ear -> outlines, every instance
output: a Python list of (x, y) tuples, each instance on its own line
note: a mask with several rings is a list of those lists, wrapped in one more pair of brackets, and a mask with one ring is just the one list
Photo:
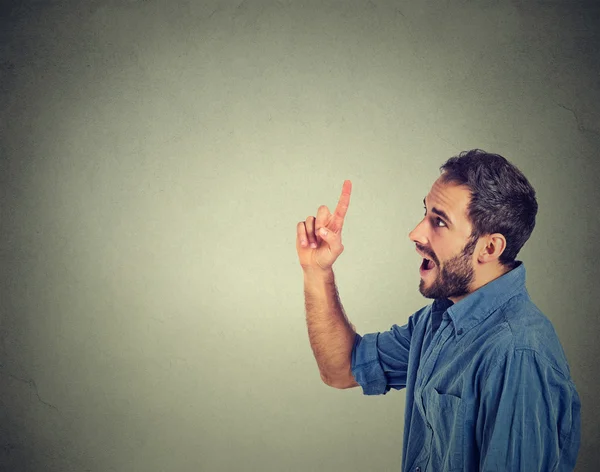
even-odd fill
[(485, 238), (485, 246), (481, 250), (478, 258), (480, 262), (485, 263), (493, 262), (498, 260), (500, 256), (504, 251), (506, 247), (506, 239), (501, 233), (495, 233), (490, 235)]

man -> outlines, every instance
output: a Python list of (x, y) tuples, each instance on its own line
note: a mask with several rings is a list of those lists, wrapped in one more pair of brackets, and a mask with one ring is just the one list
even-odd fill
[(390, 331), (359, 335), (344, 313), (335, 284), (332, 265), (343, 250), (341, 233), (351, 194), (351, 181), (345, 181), (339, 202), (333, 216), (324, 205), (297, 226), (297, 250), (303, 271), (309, 339), (324, 383), (339, 389), (361, 386), (365, 395), (386, 394), (389, 390), (406, 388), (406, 400), (402, 471), (571, 471), (575, 465), (580, 443), (580, 402), (561, 344), (551, 323), (530, 299), (526, 289), (524, 263), (514, 259), (533, 231), (537, 209), (536, 193), (522, 173), (503, 157), (474, 149), (449, 159), (440, 169), (441, 173), (424, 200), (425, 217), (409, 234), (421, 259), (419, 291), (434, 302), (413, 314), (404, 326), (393, 325)]

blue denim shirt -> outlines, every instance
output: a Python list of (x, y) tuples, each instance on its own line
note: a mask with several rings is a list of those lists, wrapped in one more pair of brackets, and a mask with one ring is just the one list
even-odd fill
[(574, 468), (580, 444), (580, 402), (562, 346), (550, 321), (531, 301), (525, 286), (525, 268), (521, 260), (517, 267), (453, 304), (449, 299), (440, 299), (414, 313), (404, 326), (393, 325), (389, 331), (356, 336), (352, 353), (352, 373), (366, 395), (386, 394), (389, 390), (406, 388), (406, 400), (402, 463), (402, 470), (418, 472), (433, 471), (570, 471)]

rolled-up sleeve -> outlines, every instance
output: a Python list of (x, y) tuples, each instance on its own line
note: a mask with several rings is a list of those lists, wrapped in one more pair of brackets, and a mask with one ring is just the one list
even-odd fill
[(580, 441), (580, 400), (573, 382), (533, 349), (516, 349), (498, 362), (486, 380), (481, 394), (477, 422), (477, 439), (480, 446), (480, 471), (526, 470), (531, 471), (572, 471), (575, 465)]
[(406, 387), (407, 375), (412, 328), (412, 318), (408, 323), (401, 327), (395, 324), (386, 332), (371, 333), (361, 336), (357, 334), (355, 340), (352, 352), (352, 372), (357, 382), (363, 389), (364, 395), (374, 395), (385, 394), (392, 388), (399, 390)]

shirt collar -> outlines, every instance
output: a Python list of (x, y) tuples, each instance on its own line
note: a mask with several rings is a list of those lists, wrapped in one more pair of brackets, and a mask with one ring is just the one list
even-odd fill
[(517, 265), (515, 268), (481, 287), (456, 303), (446, 298), (434, 300), (432, 311), (447, 312), (455, 327), (455, 335), (462, 335), (489, 316), (494, 311), (514, 296), (522, 292), (528, 293), (525, 286), (526, 273), (523, 261), (515, 261)]

